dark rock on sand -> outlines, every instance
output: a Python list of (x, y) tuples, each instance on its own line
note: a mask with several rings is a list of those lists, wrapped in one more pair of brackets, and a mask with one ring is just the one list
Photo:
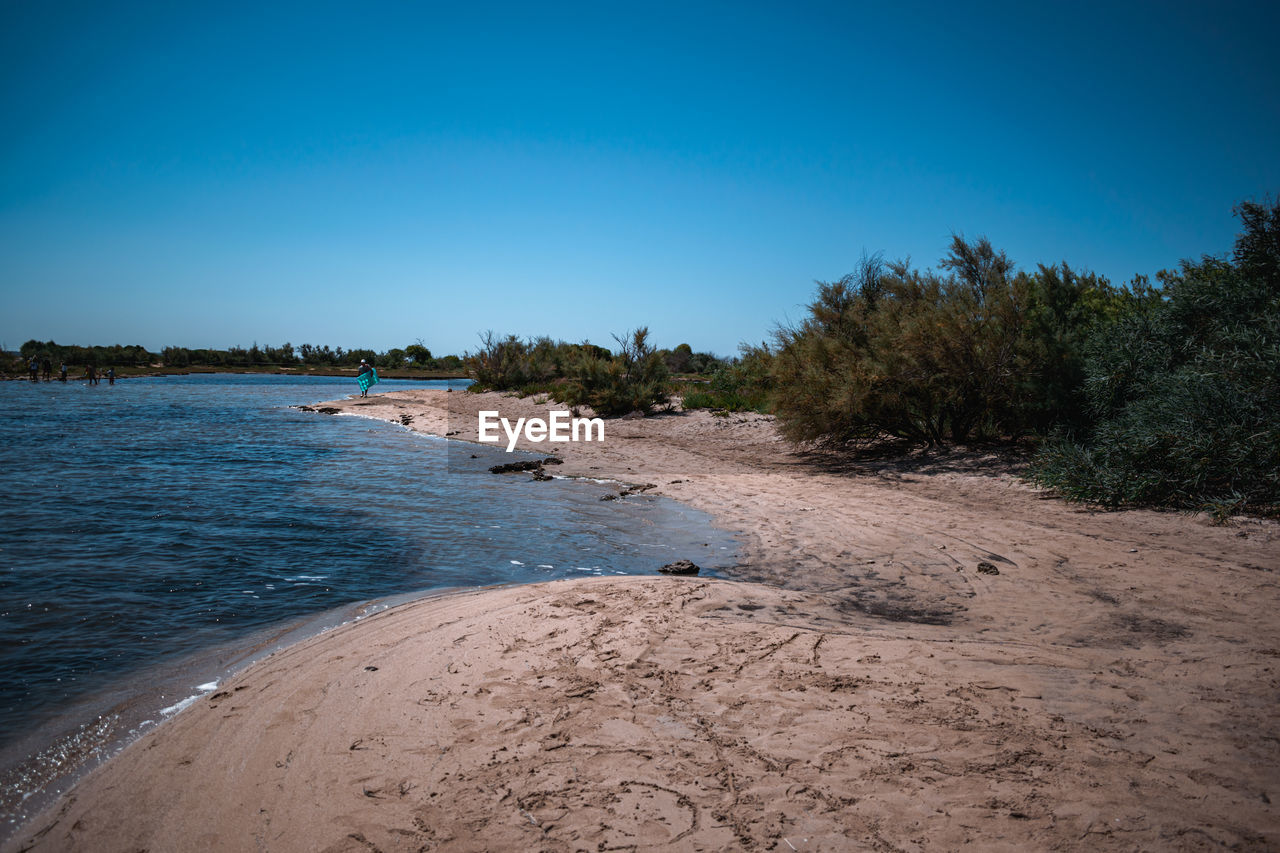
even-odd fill
[(627, 486), (618, 493), (610, 493), (601, 497), (601, 500), (606, 500), (610, 501), (625, 498), (636, 494), (640, 494), (649, 490), (656, 488), (656, 484), (648, 484)]
[(661, 573), (675, 575), (695, 575), (699, 573), (700, 567), (687, 559), (683, 559), (663, 566), (657, 570)]
[(982, 574), (997, 575), (999, 574), (999, 570), (993, 563), (984, 561), (977, 564), (977, 571)]
[(545, 472), (544, 465), (551, 464), (561, 464), (562, 460), (553, 457), (549, 457), (541, 460), (530, 460), (514, 462), (490, 467), (490, 472), (497, 474), (524, 472), (533, 472), (533, 481), (549, 481), (555, 478)]
[(514, 473), (540, 470), (543, 464), (542, 460), (528, 460), (502, 464), (490, 467), (490, 472), (495, 474)]

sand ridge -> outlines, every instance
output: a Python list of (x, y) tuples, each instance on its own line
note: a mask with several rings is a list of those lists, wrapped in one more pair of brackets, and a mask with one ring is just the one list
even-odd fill
[[(519, 850), (676, 849), (704, 850), (991, 849), (1271, 849), (1280, 843), (1280, 708), (1277, 525), (1250, 519), (1215, 527), (1202, 517), (1141, 511), (1099, 513), (1044, 498), (997, 458), (955, 453), (888, 463), (850, 463), (791, 451), (767, 416), (694, 413), (608, 422), (605, 443), (562, 445), (556, 473), (614, 477), (696, 505), (745, 535), (738, 582), (660, 578), (589, 579), (468, 593), (399, 607), (276, 654), (128, 748), (27, 829), (12, 849)], [(528, 417), (550, 408), (535, 399), (429, 391), (390, 393), (331, 405), (437, 434), (472, 440), (480, 407)]]

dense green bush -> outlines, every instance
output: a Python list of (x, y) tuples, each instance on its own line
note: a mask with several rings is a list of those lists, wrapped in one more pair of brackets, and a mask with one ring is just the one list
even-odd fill
[(666, 357), (672, 352), (656, 350), (648, 341), (648, 328), (640, 328), (622, 337), (614, 336), (619, 348), (617, 353), (589, 343), (571, 344), (553, 341), (547, 337), (525, 340), (512, 335), (501, 339), (490, 332), (482, 336), (482, 348), (468, 358), (467, 365), (476, 381), (469, 390), (515, 391), (520, 394), (547, 393), (559, 402), (572, 406), (589, 406), (599, 415), (609, 417), (635, 412), (650, 413), (656, 408), (668, 405), (671, 391)]
[(491, 331), (482, 335), (482, 345), (478, 351), (467, 358), (467, 366), (475, 381), (471, 387), (473, 391), (492, 390), (508, 390), (522, 387), (528, 383), (530, 374), (529, 359), (530, 344), (513, 335), (498, 339)]
[(477, 392), (486, 390), (511, 391), (526, 394), (552, 391), (579, 368), (581, 361), (595, 359), (612, 360), (612, 353), (608, 350), (588, 343), (574, 344), (554, 341), (546, 336), (530, 339), (521, 339), (512, 334), (502, 339), (487, 331), (482, 337), (482, 346), (477, 352), (466, 357), (466, 366), (475, 380), (470, 389)]
[(1104, 279), (1063, 267), (1041, 267), (1035, 275), (1016, 272), (1012, 261), (983, 237), (971, 243), (956, 235), (938, 273), (913, 269), (906, 262), (885, 264), (878, 256), (864, 257), (856, 272), (832, 283), (821, 283), (804, 322), (777, 331), (774, 365), (775, 407), (783, 433), (793, 440), (843, 445), (889, 437), (923, 445), (1017, 436), (1048, 428), (1077, 409), (1082, 343), (1090, 329), (1102, 321), (1120, 296)]
[(1079, 273), (1063, 264), (1059, 266), (1039, 266), (1038, 271), (1028, 277), (1026, 320), (1019, 342), (1019, 359), (1013, 394), (1016, 413), (1004, 423), (1011, 435), (1029, 431), (1042, 436), (1056, 429), (1069, 432), (1084, 428), (1090, 423), (1083, 386), (1085, 375), (1085, 351), (1091, 336), (1115, 321), (1119, 315), (1151, 294), (1143, 279), (1134, 280), (1129, 289), (1113, 289), (1106, 280), (1090, 273)]
[(1214, 511), (1219, 516), (1242, 510), (1276, 514), (1280, 508), (1280, 300), (1280, 206), (1245, 203), (1237, 209), (1244, 226), (1231, 261), (1207, 257), (1198, 262), (1184, 261), (1179, 272), (1161, 275), (1162, 290), (1138, 301), (1114, 324), (1097, 332), (1088, 344), (1083, 387), (1093, 428), (1074, 437), (1064, 436), (1044, 447), (1033, 462), (1030, 478), (1072, 498), (1110, 505), (1142, 504)]
[(619, 416), (638, 411), (646, 414), (669, 403), (670, 388), (668, 367), (661, 354), (648, 343), (648, 328), (642, 327), (622, 337), (614, 336), (620, 348), (617, 355), (603, 356), (596, 352), (584, 350), (571, 365), (567, 382), (556, 387), (552, 392), (557, 400), (571, 406), (588, 405), (596, 414), (607, 417)]

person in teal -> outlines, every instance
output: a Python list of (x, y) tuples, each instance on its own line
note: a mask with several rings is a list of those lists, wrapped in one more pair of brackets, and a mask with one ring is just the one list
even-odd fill
[[(361, 390), (360, 397), (368, 397), (368, 387), (376, 381), (376, 374), (372, 368), (365, 359), (361, 359), (360, 366), (357, 373), (357, 379), (360, 383)], [(361, 380), (367, 374), (373, 374), (367, 383)]]

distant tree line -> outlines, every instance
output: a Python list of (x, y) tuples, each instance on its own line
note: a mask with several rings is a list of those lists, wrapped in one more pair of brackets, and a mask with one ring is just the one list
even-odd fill
[(60, 345), (53, 341), (42, 342), (32, 339), (21, 345), (19, 352), (23, 360), (28, 362), (33, 358), (50, 361), (55, 369), (62, 363), (78, 366), (146, 366), (157, 362), (160, 357), (141, 346), (90, 346)]
[(368, 349), (355, 349), (345, 350), (341, 347), (319, 346), (305, 343), (296, 347), (287, 342), (278, 347), (254, 345), (249, 348), (233, 347), (226, 350), (190, 349), (179, 347), (166, 347), (162, 353), (164, 363), (169, 366), (252, 367), (294, 367), (355, 368), (362, 359), (379, 368), (392, 369), (411, 367), (426, 370), (463, 370), (463, 359), (455, 354), (435, 359), (427, 347), (420, 342), (402, 348), (393, 348), (381, 353)]
[(25, 362), (33, 358), (48, 359), (56, 366), (60, 363), (78, 366), (118, 366), (185, 368), (191, 367), (212, 368), (355, 368), (363, 358), (381, 369), (415, 368), (425, 370), (462, 372), (464, 360), (455, 354), (434, 358), (429, 349), (419, 341), (402, 349), (394, 348), (382, 353), (369, 349), (345, 349), (303, 344), (295, 348), (290, 342), (277, 347), (254, 344), (249, 348), (237, 347), (222, 349), (189, 348), (174, 346), (165, 347), (160, 353), (151, 352), (140, 346), (71, 346), (29, 339), (19, 350)]

